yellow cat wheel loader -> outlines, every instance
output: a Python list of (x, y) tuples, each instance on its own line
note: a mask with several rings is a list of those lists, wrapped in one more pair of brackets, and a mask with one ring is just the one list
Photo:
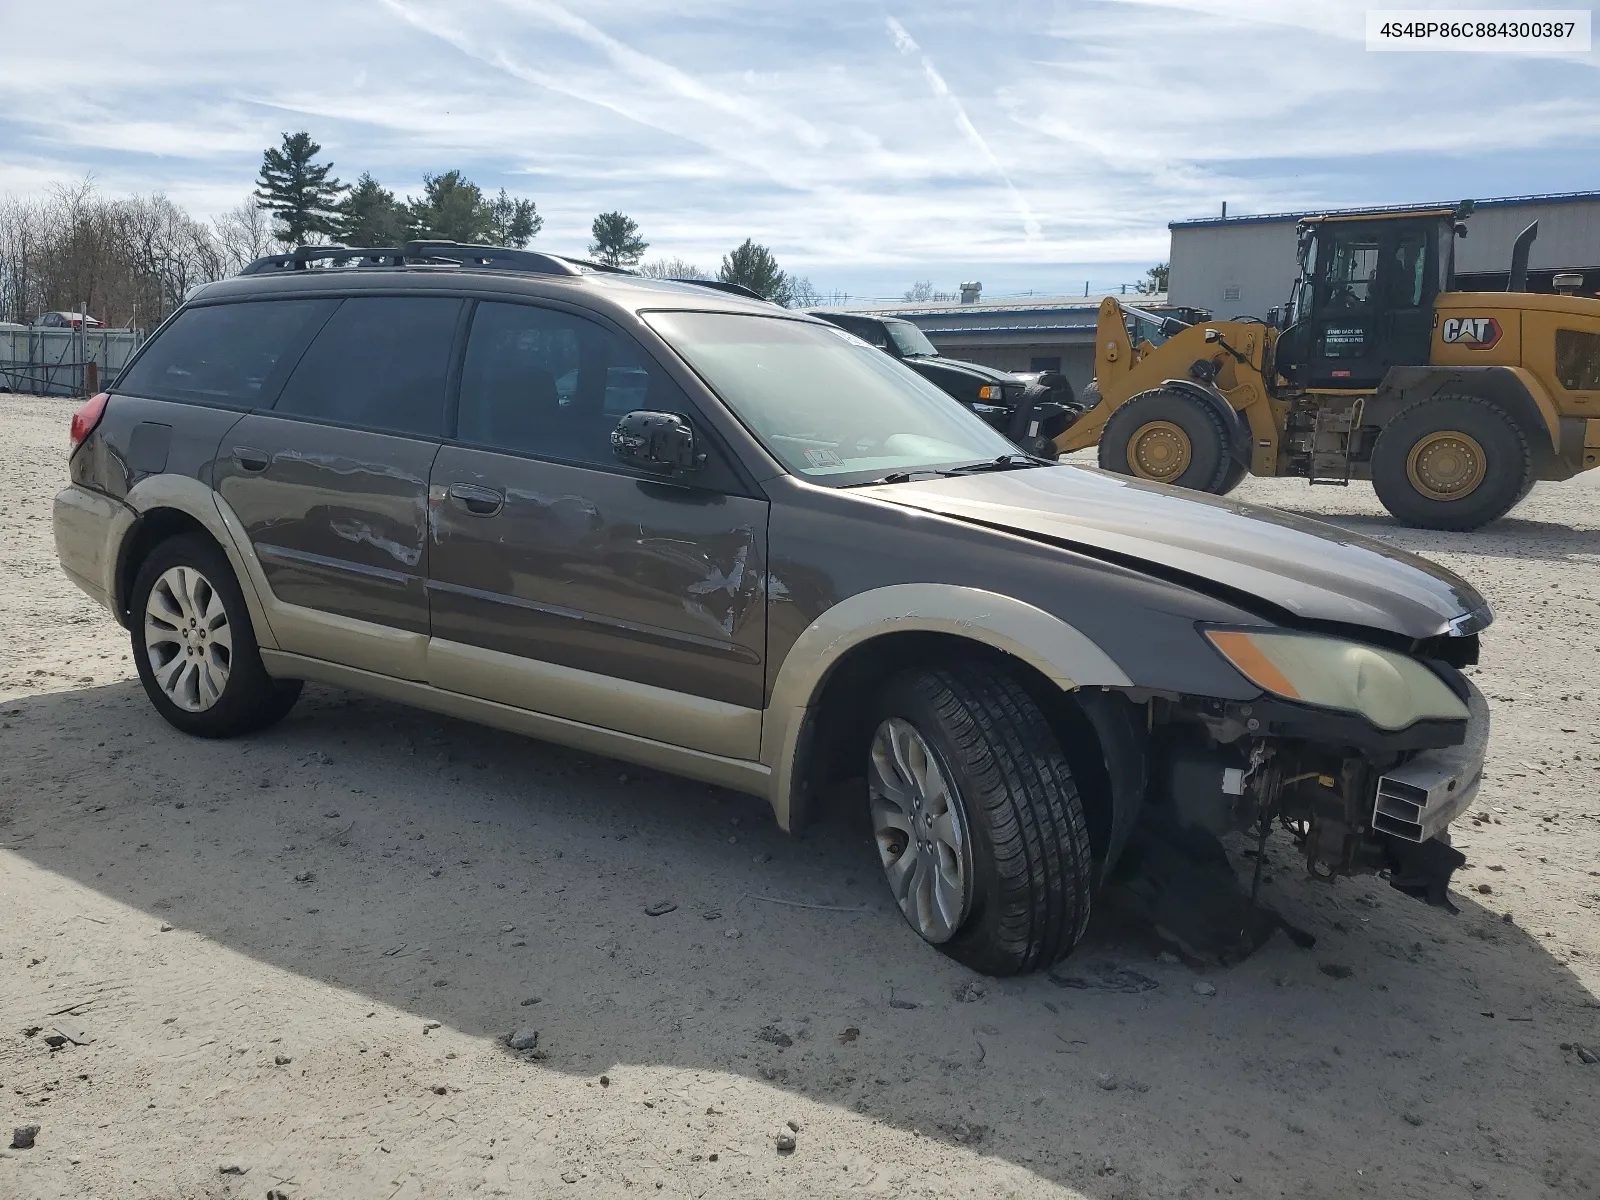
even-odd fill
[(1526, 268), (1537, 221), (1517, 237), (1507, 292), (1458, 292), (1453, 289), (1453, 249), (1471, 203), (1453, 209), (1317, 217), (1299, 226), (1300, 270), (1284, 314), (1187, 324), (1105, 300), (1098, 314), (1095, 381), (1082, 399), (1087, 407), (1054, 442), (1062, 454), (1097, 444), (1102, 469), (1222, 495), (1246, 475), (1304, 477), (1312, 484), (1347, 485), (1351, 479), (1370, 479), (1384, 507), (1405, 524), (1452, 531), (1477, 528), (1507, 512), (1539, 480), (1562, 480), (1600, 464), (1600, 298), (1526, 292)]

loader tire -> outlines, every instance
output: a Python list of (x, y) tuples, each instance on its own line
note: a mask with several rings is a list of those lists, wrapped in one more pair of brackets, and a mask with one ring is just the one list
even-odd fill
[(1528, 436), (1516, 420), (1494, 401), (1468, 394), (1447, 394), (1421, 400), (1401, 410), (1382, 428), (1374, 445), (1371, 462), (1372, 481), (1379, 499), (1398, 520), (1416, 527), (1453, 531), (1477, 529), (1507, 513), (1531, 488), (1535, 463)]
[(1230, 465), (1222, 485), (1217, 494), (1226, 495), (1234, 491), (1249, 473), (1248, 464), (1234, 460)]
[(1201, 399), (1175, 390), (1160, 390), (1137, 396), (1116, 410), (1106, 424), (1099, 443), (1099, 464), (1102, 469), (1152, 481), (1214, 494), (1223, 494), (1228, 488), (1231, 469), (1235, 464), (1232, 428), (1212, 406)]

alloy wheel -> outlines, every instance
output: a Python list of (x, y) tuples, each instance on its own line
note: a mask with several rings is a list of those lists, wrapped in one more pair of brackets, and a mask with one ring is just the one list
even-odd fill
[(151, 589), (146, 602), (143, 625), (144, 646), (155, 681), (165, 696), (176, 706), (188, 712), (205, 712), (220, 700), (226, 688), (232, 661), (232, 632), (221, 596), (202, 573), (189, 566), (174, 566), (161, 574)]
[(905, 916), (929, 943), (950, 941), (965, 920), (971, 900), (971, 849), (959, 802), (939, 760), (917, 729), (905, 719), (891, 717), (879, 724), (870, 744), (868, 776), (870, 809), (879, 853), (892, 891)]

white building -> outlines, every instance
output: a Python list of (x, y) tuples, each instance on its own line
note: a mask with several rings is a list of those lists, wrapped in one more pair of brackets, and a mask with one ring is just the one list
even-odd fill
[[(1305, 210), (1301, 212), (1178, 221), (1171, 223), (1169, 304), (1208, 310), (1220, 319), (1242, 315), (1264, 317), (1271, 307), (1284, 305), (1297, 272), (1296, 229), (1301, 218), (1329, 213), (1392, 212), (1398, 215), (1422, 209), (1454, 207), (1455, 201), (1379, 208)], [(1583, 294), (1600, 293), (1600, 191), (1478, 200), (1466, 224), (1468, 236), (1455, 242), (1457, 285), (1461, 290), (1503, 290), (1507, 281), (1512, 244), (1517, 234), (1535, 219), (1540, 224), (1530, 259), (1529, 288), (1538, 291), (1553, 291), (1551, 276), (1559, 269), (1584, 273)]]

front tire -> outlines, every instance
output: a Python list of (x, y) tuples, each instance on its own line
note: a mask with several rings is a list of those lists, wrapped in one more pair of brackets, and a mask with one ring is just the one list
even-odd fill
[(1236, 460), (1231, 463), (1220, 488), (1216, 495), (1227, 495), (1234, 491), (1249, 473), (1249, 465)]
[(1235, 466), (1232, 430), (1212, 405), (1195, 396), (1175, 390), (1160, 390), (1139, 395), (1118, 408), (1106, 422), (1099, 444), (1099, 466), (1105, 470), (1212, 494), (1223, 494), (1228, 488), (1231, 468)]
[(269, 676), (262, 662), (243, 595), (223, 552), (207, 538), (189, 533), (160, 543), (140, 566), (130, 596), (132, 649), (140, 680), (151, 701), (163, 718), (181, 731), (203, 737), (228, 737), (259, 730), (281, 719), (297, 701), (302, 686), (299, 680), (278, 681)]
[(991, 667), (976, 665), (955, 668), (908, 671), (888, 681), (875, 706), (867, 769), (874, 833), (892, 893), (909, 923), (928, 942), (974, 970), (998, 977), (1047, 967), (1066, 955), (1082, 936), (1089, 917), (1093, 865), (1086, 820), (1072, 773), (1044, 714), (1016, 681)]
[(1394, 516), (1410, 526), (1461, 532), (1476, 529), (1504, 515), (1529, 491), (1533, 475), (1533, 455), (1526, 435), (1516, 421), (1495, 402), (1469, 395), (1443, 395), (1419, 401), (1402, 410), (1381, 429), (1372, 451), (1371, 476), (1378, 498)]

